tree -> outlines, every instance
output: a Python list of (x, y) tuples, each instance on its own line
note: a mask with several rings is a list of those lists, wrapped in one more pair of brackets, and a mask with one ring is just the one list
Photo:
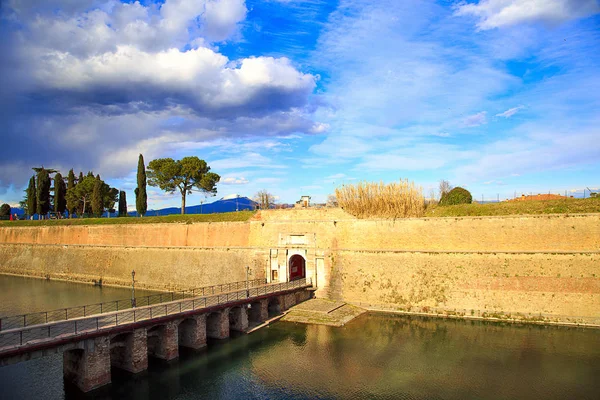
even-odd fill
[(49, 212), (50, 208), (50, 192), (51, 182), (50, 177), (48, 171), (42, 168), (37, 175), (37, 191), (36, 195), (37, 207), (37, 212), (39, 216), (45, 215)]
[(263, 189), (255, 194), (254, 199), (254, 201), (258, 203), (261, 210), (262, 209), (269, 209), (271, 205), (275, 204), (275, 199), (273, 195), (265, 189)]
[(98, 174), (95, 180), (92, 193), (92, 198), (91, 202), (92, 210), (93, 214), (97, 217), (101, 216), (103, 211), (102, 184), (103, 183)]
[(119, 190), (115, 188), (111, 188), (107, 183), (102, 182), (102, 193), (103, 209), (108, 211), (108, 217), (110, 217), (110, 213), (114, 213), (115, 211), (114, 207), (118, 200)]
[(0, 217), (10, 217), (11, 213), (11, 209), (10, 205), (5, 203), (0, 206)]
[(449, 192), (453, 188), (447, 180), (440, 180), (439, 183), (439, 199), (441, 200), (443, 196)]
[(77, 208), (79, 204), (78, 200), (73, 201), (75, 199), (71, 199), (72, 201), (69, 201), (69, 199), (66, 195), (69, 191), (73, 190), (76, 185), (74, 172), (72, 168), (69, 172), (67, 180), (67, 186), (65, 195), (66, 203), (66, 209), (68, 210), (69, 214), (69, 218), (72, 218), (72, 216), (76, 211)]
[(126, 217), (127, 215), (127, 209), (126, 192), (124, 191), (120, 191), (119, 196), (119, 200), (118, 205), (119, 203), (118, 212), (118, 216), (121, 217)]
[(214, 195), (217, 191), (216, 186), (220, 179), (220, 175), (210, 172), (210, 168), (205, 161), (195, 156), (190, 156), (176, 161), (170, 158), (157, 159), (150, 162), (148, 168), (148, 182), (150, 186), (160, 187), (163, 190), (173, 194), (177, 189), (182, 196), (181, 207), (181, 214), (185, 214), (186, 195), (191, 194), (194, 187), (206, 194), (210, 194)]
[(36, 186), (35, 175), (30, 178), (29, 185), (27, 189), (27, 195), (26, 193), (27, 203), (27, 213), (32, 217), (37, 211), (37, 193)]
[(145, 166), (143, 156), (141, 153), (138, 160), (137, 179), (137, 187), (135, 191), (136, 199), (136, 210), (140, 216), (145, 216), (147, 209), (147, 194), (146, 190), (147, 180)]
[(67, 202), (72, 205), (74, 204), (81, 205), (78, 208), (78, 215), (83, 215), (85, 212), (88, 204), (91, 200), (94, 187), (96, 180), (93, 176), (87, 176), (80, 181), (71, 189), (67, 191)]
[(334, 193), (327, 196), (326, 206), (329, 207), (338, 207), (338, 203), (337, 198)]
[(55, 179), (54, 188), (54, 211), (60, 215), (58, 216), (62, 216), (66, 209), (66, 186), (62, 175), (58, 172), (55, 176), (54, 181)]

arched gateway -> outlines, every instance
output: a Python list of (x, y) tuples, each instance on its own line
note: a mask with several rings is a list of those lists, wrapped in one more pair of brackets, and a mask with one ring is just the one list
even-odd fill
[(306, 262), (303, 256), (297, 254), (290, 257), (289, 262), (289, 280), (292, 281), (300, 279), (304, 279), (306, 275)]

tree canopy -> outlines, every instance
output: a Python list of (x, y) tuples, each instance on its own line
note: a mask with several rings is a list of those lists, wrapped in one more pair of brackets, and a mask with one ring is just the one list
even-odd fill
[(146, 171), (143, 156), (141, 153), (138, 160), (137, 179), (137, 188), (135, 189), (136, 201), (136, 210), (140, 216), (144, 216), (147, 211), (147, 195), (146, 188), (147, 182)]
[(36, 188), (35, 175), (30, 178), (29, 185), (26, 192), (26, 197), (27, 213), (32, 216), (37, 212), (37, 192)]
[(5, 203), (0, 206), (0, 217), (9, 217), (11, 214), (11, 209), (10, 205)]
[(37, 212), (39, 216), (46, 215), (50, 210), (51, 201), (50, 200), (50, 194), (51, 180), (48, 171), (43, 168), (37, 173), (37, 191), (36, 195), (37, 207)]
[(181, 210), (181, 214), (185, 214), (186, 195), (191, 194), (193, 189), (195, 188), (206, 194), (214, 195), (217, 191), (216, 186), (220, 179), (218, 174), (210, 172), (210, 168), (205, 161), (195, 156), (185, 157), (180, 160), (174, 160), (171, 158), (162, 158), (151, 161), (148, 166), (148, 184), (154, 187), (158, 187), (166, 192), (173, 193), (178, 190), (182, 197)]
[(54, 210), (60, 215), (64, 214), (66, 207), (66, 186), (63, 178), (59, 171), (57, 172), (54, 179), (55, 180), (54, 187)]
[(118, 208), (118, 216), (121, 217), (126, 217), (127, 215), (127, 207), (126, 192), (124, 191), (120, 191), (119, 195)]
[(262, 209), (269, 209), (275, 202), (275, 197), (269, 192), (265, 189), (263, 189), (255, 194), (254, 199), (254, 201), (258, 203), (261, 210)]

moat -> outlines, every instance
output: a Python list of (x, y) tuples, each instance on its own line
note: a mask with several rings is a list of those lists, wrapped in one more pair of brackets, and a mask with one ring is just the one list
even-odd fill
[[(597, 398), (600, 387), (600, 360), (599, 331), (594, 329), (537, 326), (399, 316), (384, 314), (362, 315), (342, 328), (278, 322), (249, 335), (241, 334), (224, 341), (209, 341), (207, 349), (200, 351), (181, 350), (179, 359), (167, 363), (151, 359), (149, 369), (135, 376), (114, 370), (112, 384), (84, 395), (63, 381), (62, 356), (58, 354), (35, 360), (0, 368), (0, 398), (5, 399), (45, 398), (154, 399), (352, 399), (373, 398), (440, 399), (569, 398), (588, 399)], [(0, 276), (0, 316), (78, 305), (89, 302), (128, 298), (130, 290), (5, 276)], [(138, 291), (138, 297), (149, 293)]]

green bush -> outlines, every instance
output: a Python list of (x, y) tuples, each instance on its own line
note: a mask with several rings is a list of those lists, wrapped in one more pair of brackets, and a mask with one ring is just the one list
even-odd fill
[(451, 190), (443, 195), (439, 203), (440, 206), (444, 206), (462, 204), (468, 204), (472, 203), (472, 197), (471, 193), (467, 190), (460, 187), (456, 187)]
[(6, 204), (2, 204), (0, 207), (0, 216), (3, 217), (9, 217), (11, 214), (11, 209), (10, 205)]

